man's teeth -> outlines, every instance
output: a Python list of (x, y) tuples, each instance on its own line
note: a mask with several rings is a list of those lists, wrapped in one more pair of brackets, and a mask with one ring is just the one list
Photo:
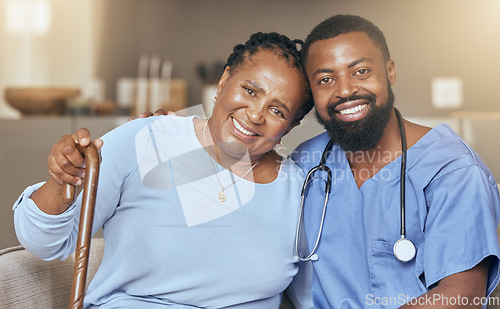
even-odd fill
[(249, 136), (255, 136), (256, 134), (245, 129), (233, 118), (233, 123), (236, 128), (242, 133)]
[(356, 113), (360, 111), (366, 107), (368, 105), (366, 104), (362, 104), (364, 105), (359, 105), (355, 107), (348, 109), (340, 110), (339, 113), (341, 113), (343, 115), (347, 115)]

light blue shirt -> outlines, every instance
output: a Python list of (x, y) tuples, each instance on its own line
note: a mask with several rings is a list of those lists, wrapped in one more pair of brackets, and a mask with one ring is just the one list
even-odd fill
[[(327, 162), (333, 173), (333, 182), (321, 239), (317, 253), (320, 258), (313, 263), (312, 295), (316, 308), (394, 308), (415, 300), (416, 297), (425, 293), (444, 277), (472, 268), (488, 256), (493, 256), (494, 263), (490, 269), (487, 290), (488, 296), (499, 282), (499, 246), (496, 232), (500, 216), (500, 199), (496, 182), (488, 169), (474, 151), (463, 142), (448, 125), (440, 125), (430, 131), (407, 151), (406, 192), (406, 225), (407, 237), (416, 245), (416, 257), (408, 263), (399, 262), (393, 254), (393, 245), (400, 237), (400, 157), (388, 164), (358, 188), (343, 150), (336, 145)], [(307, 242), (311, 249), (314, 244), (320, 222), (324, 196), (324, 187), (318, 182), (310, 188), (305, 205), (305, 226)], [(292, 155), (293, 160), (306, 171), (317, 165), (329, 139), (328, 134), (324, 133), (300, 145)], [(382, 155), (367, 160), (389, 160)]]
[[(88, 290), (84, 303), (87, 308), (248, 308), (279, 308), (282, 293), (297, 272), (298, 267), (294, 259), (294, 245), (299, 205), (300, 190), (303, 180), (302, 170), (287, 158), (282, 162), (277, 179), (268, 184), (259, 184), (243, 179), (227, 171), (210, 158), (196, 138), (192, 118), (164, 116), (133, 120), (103, 136), (102, 159), (94, 222), (94, 233), (102, 226), (105, 240), (105, 249), (102, 263)], [(62, 214), (55, 216), (42, 213), (29, 197), (39, 185), (27, 188), (14, 207), (16, 233), (22, 245), (42, 259), (64, 259), (75, 250), (81, 197)], [(222, 203), (217, 199), (221, 189), (213, 169), (224, 186), (232, 185), (226, 189), (227, 201)]]

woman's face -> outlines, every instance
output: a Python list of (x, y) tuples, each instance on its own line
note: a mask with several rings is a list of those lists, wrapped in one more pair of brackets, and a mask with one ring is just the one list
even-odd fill
[(304, 76), (285, 59), (268, 50), (262, 50), (249, 57), (231, 73), (226, 69), (218, 84), (218, 92), (217, 101), (214, 107), (210, 127), (212, 135), (216, 142), (218, 148), (233, 157), (240, 158), (248, 152), (252, 159), (257, 159), (272, 149), (287, 132), (295, 125), (294, 120), (304, 97), (307, 82)]

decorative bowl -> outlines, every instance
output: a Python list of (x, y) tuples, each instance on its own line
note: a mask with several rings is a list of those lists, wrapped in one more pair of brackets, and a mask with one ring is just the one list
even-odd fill
[(4, 93), (5, 99), (8, 104), (18, 110), (24, 115), (61, 115), (65, 113), (67, 100), (73, 98), (78, 97), (81, 93), (80, 88), (70, 87), (7, 87)]

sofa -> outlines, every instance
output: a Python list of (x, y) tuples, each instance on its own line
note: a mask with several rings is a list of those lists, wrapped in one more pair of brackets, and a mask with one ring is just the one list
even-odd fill
[[(0, 309), (24, 309), (28, 308), (47, 309), (51, 309), (68, 308), (69, 304), (71, 286), (73, 273), (74, 255), (69, 256), (65, 261), (53, 260), (55, 261), (43, 261), (33, 255), (21, 246), (16, 246), (9, 248), (0, 250)], [(97, 270), (102, 259), (104, 248), (104, 239), (99, 237), (93, 237), (91, 245), (87, 278), (87, 285), (91, 281)], [(285, 296), (280, 309), (291, 309), (295, 308)]]
[[(69, 302), (74, 260), (73, 254), (64, 261), (42, 261), (20, 246), (0, 250), (0, 309), (23, 309), (27, 308), (48, 309), (68, 308)], [(104, 238), (97, 237), (92, 239), (89, 263), (87, 285), (92, 279), (102, 259), (104, 248)], [(495, 289), (491, 295), (492, 302), (487, 309), (500, 309), (500, 286)], [(285, 294), (280, 309), (294, 309), (293, 305)]]
[[(44, 261), (31, 254), (21, 246), (17, 246), (0, 250), (0, 309), (23, 309), (30, 308), (49, 309), (68, 308), (70, 296), (73, 273), (74, 260), (74, 254), (70, 256), (64, 261), (55, 260), (51, 261)], [(102, 259), (104, 248), (104, 238), (94, 238), (92, 241), (88, 267), (87, 284), (91, 281)]]

